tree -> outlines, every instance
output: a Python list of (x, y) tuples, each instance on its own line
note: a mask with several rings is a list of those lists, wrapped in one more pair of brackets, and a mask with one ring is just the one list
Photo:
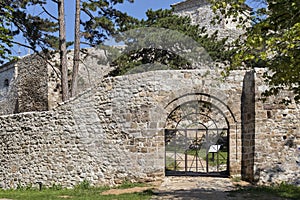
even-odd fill
[(11, 17), (12, 12), (12, 8), (5, 4), (5, 2), (1, 0), (0, 3), (0, 40), (2, 41), (0, 44), (0, 61), (1, 65), (3, 63), (3, 59), (6, 59), (7, 55), (11, 53), (10, 49), (9, 49), (12, 45), (13, 44), (9, 41), (13, 38), (12, 37), (9, 33), (10, 33), (10, 30), (6, 27), (9, 26), (9, 22), (12, 16)]
[[(294, 93), (294, 100), (299, 103), (300, 101), (300, 11), (300, 0), (253, 0), (247, 2), (247, 3), (254, 8), (247, 19), (252, 21), (252, 26), (248, 27), (244, 26), (246, 30), (245, 35), (241, 38), (238, 53), (235, 55), (233, 64), (230, 69), (235, 69), (242, 65), (249, 67), (264, 67), (269, 70), (264, 75), (265, 80), (270, 87), (264, 94), (265, 96), (276, 95), (284, 89), (288, 89)], [(235, 17), (236, 20), (239, 20), (238, 13), (243, 12), (243, 6), (245, 5), (246, 1), (243, 0), (239, 1), (233, 0), (219, 1), (215, 1), (212, 2), (215, 9), (221, 10), (222, 13), (228, 17)], [(290, 103), (292, 99), (287, 99), (286, 103)], [(241, 22), (246, 23), (242, 19)]]
[[(9, 33), (9, 37), (0, 37), (1, 41), (5, 42), (6, 45), (4, 46), (5, 52), (0, 54), (5, 58), (7, 57), (5, 53), (9, 53), (9, 45), (15, 43), (33, 49), (37, 54), (41, 50), (44, 52), (49, 52), (49, 50), (60, 50), (61, 72), (63, 100), (67, 100), (69, 91), (68, 86), (68, 80), (66, 62), (66, 51), (68, 44), (73, 43), (73, 41), (70, 42), (66, 41), (65, 35), (64, 10), (64, 0), (53, 0), (49, 1), (43, 0), (1, 0), (1, 5), (6, 5), (1, 8), (1, 12), (6, 13), (2, 17), (1, 25), (4, 25), (0, 31), (3, 31), (3, 36), (7, 30)], [(84, 0), (81, 1), (77, 0), (76, 9), (76, 28), (75, 28), (76, 47), (74, 59), (75, 73), (77, 64), (79, 61), (78, 56), (80, 49), (80, 42), (92, 46), (99, 45), (112, 34), (116, 32), (117, 28), (127, 21), (132, 20), (128, 15), (117, 10), (114, 6), (119, 3), (123, 3), (125, 0), (100, 0), (102, 1)], [(57, 4), (58, 11), (58, 15), (56, 18), (55, 14), (48, 12), (47, 7), (51, 2)], [(38, 15), (34, 16), (28, 11), (30, 7), (35, 7), (42, 11)], [(27, 44), (23, 44), (16, 41), (13, 38), (18, 35), (22, 35), (27, 42)], [(80, 17), (80, 10), (86, 15), (84, 17)], [(75, 88), (72, 94), (76, 94)], [(76, 85), (76, 78), (73, 77)], [(133, 0), (128, 0), (129, 2), (133, 2)], [(59, 37), (56, 36), (59, 31)], [(81, 27), (82, 31), (78, 31)]]
[(76, 11), (75, 18), (75, 26), (74, 35), (75, 40), (74, 51), (74, 60), (73, 65), (72, 82), (71, 95), (74, 96), (76, 95), (77, 89), (77, 82), (79, 65), (80, 47), (80, 0), (76, 0), (76, 8), (75, 13)]
[[(2, 63), (6, 60), (12, 58), (10, 50), (13, 44), (21, 45), (25, 47), (30, 48), (35, 50), (39, 45), (41, 49), (46, 49), (53, 45), (53, 37), (47, 33), (53, 33), (57, 31), (58, 25), (46, 19), (42, 19), (42, 18), (38, 16), (34, 16), (25, 13), (26, 4), (29, 4), (28, 0), (27, 1), (15, 0), (16, 1), (8, 0), (0, 0), (1, 12), (0, 20), (1, 28), (1, 39), (0, 37), (2, 51), (0, 53), (2, 59), (0, 61)], [(27, 43), (21, 43), (13, 38), (21, 33), (22, 33)], [(35, 4), (34, 2), (29, 5)]]
[(60, 62), (61, 76), (62, 96), (62, 101), (65, 101), (69, 99), (68, 79), (68, 75), (67, 58), (67, 53), (66, 34), (65, 15), (65, 11), (64, 0), (58, 0), (57, 5), (58, 3), (58, 11), (59, 31), (59, 42)]
[[(157, 63), (157, 62), (167, 66), (171, 69), (191, 69), (192, 67), (189, 61), (174, 52), (184, 51), (188, 49), (190, 44), (184, 44), (191, 40), (199, 47), (203, 47), (212, 59), (219, 62), (228, 62), (236, 50), (232, 49), (229, 50), (228, 43), (226, 43), (227, 39), (218, 39), (217, 32), (211, 35), (207, 34), (205, 29), (196, 25), (192, 25), (190, 17), (184, 17), (173, 14), (173, 10), (163, 10), (161, 9), (156, 11), (150, 10), (146, 11), (147, 19), (145, 20), (136, 20), (129, 24), (125, 24), (121, 28), (122, 31), (126, 33), (127, 31), (132, 30), (126, 37), (125, 44), (133, 49), (124, 54), (114, 61), (114, 65), (119, 66), (109, 74), (115, 76), (124, 74), (142, 64), (152, 63), (152, 70), (156, 69), (153, 64)], [(147, 37), (150, 33), (146, 32), (150, 29), (145, 29), (145, 33), (139, 30), (135, 34), (134, 30), (141, 28), (157, 28), (157, 34), (153, 34), (152, 38)], [(152, 48), (151, 43), (156, 43), (158, 39), (163, 41), (160, 42), (164, 44), (164, 49)], [(160, 32), (161, 28), (168, 30), (174, 30), (174, 32), (167, 32), (169, 36), (164, 36), (164, 33)], [(142, 48), (135, 47), (133, 48), (134, 45), (140, 46), (141, 44)]]

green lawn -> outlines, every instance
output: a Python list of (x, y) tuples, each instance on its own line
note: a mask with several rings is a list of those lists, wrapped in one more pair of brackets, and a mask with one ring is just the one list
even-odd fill
[[(41, 191), (29, 187), (25, 188), (21, 188), (16, 190), (0, 190), (0, 199), (25, 200), (63, 200), (67, 199), (76, 200), (139, 200), (149, 200), (154, 193), (149, 189), (142, 192), (132, 193), (128, 194), (112, 195), (102, 195), (101, 193), (105, 191), (111, 189), (107, 187), (97, 187), (99, 188), (91, 187), (86, 184), (82, 184), (74, 189), (61, 189), (60, 187), (56, 187), (45, 189)], [(239, 189), (239, 190), (229, 192), (228, 196), (232, 199), (254, 199), (267, 200), (271, 199), (282, 200), (287, 199), (300, 200), (300, 187), (285, 184), (281, 184), (281, 185), (270, 187), (261, 186), (257, 187), (253, 186)], [(136, 187), (141, 187), (146, 186), (141, 184), (124, 184), (117, 188), (122, 189)]]
[(254, 187), (242, 188), (238, 190), (229, 192), (229, 196), (234, 197), (236, 197), (242, 199), (268, 199), (266, 200), (273, 199), (285, 199), (299, 200), (300, 198), (300, 187), (298, 186), (299, 187), (292, 185), (281, 183), (283, 184), (272, 186), (262, 186)]
[[(111, 195), (101, 195), (102, 192), (111, 189), (107, 187), (98, 187), (98, 188), (87, 186), (89, 187), (84, 187), (80, 186), (73, 189), (50, 188), (41, 190), (30, 188), (25, 188), (14, 190), (0, 190), (0, 199), (3, 198), (15, 200), (61, 200), (65, 199), (78, 200), (109, 200), (113, 199), (120, 200), (127, 200), (125, 199), (134, 200), (149, 200), (153, 193), (149, 190), (144, 191), (146, 192), (133, 193), (129, 194)], [(124, 185), (119, 188), (124, 188), (138, 186), (136, 185)]]
[[(212, 156), (214, 154), (210, 153), (208, 155), (208, 162), (209, 166), (216, 166), (217, 164), (222, 165), (227, 165), (227, 159), (228, 153), (225, 151), (220, 151), (217, 153), (215, 153), (213, 161)], [(178, 151), (176, 152), (179, 153), (184, 152), (181, 154), (186, 154), (192, 156), (196, 156), (194, 155), (198, 154), (198, 157), (203, 159), (203, 161), (206, 161), (206, 151), (205, 149), (201, 149), (199, 150), (192, 150), (180, 151), (182, 152)], [(178, 163), (175, 164), (175, 162), (174, 158), (166, 156), (166, 170), (180, 170), (179, 163), (184, 161), (177, 160)], [(217, 161), (218, 158), (218, 163)], [(174, 153), (173, 151), (172, 153)]]

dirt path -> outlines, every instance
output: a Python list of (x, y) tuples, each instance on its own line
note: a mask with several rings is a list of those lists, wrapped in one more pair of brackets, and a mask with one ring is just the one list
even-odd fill
[(236, 190), (240, 187), (250, 186), (250, 184), (246, 182), (234, 182), (228, 178), (197, 177), (165, 177), (164, 181), (159, 188), (155, 191), (155, 195), (150, 199), (152, 200), (196, 200), (200, 199), (207, 200), (216, 200), (214, 199), (223, 200), (243, 200), (247, 199), (250, 200), (254, 199), (265, 200), (282, 200), (285, 198), (274, 197), (269, 194), (265, 194), (255, 197), (251, 194), (243, 193), (237, 193), (231, 194), (228, 192)]

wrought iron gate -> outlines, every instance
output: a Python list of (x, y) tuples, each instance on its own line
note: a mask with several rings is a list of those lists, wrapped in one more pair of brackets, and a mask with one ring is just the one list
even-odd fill
[(228, 145), (227, 130), (209, 129), (166, 129), (165, 132), (166, 153), (165, 157), (166, 175), (207, 175), (224, 176), (228, 175)]
[(227, 176), (229, 173), (229, 128), (228, 121), (221, 109), (210, 103), (201, 101), (191, 101), (180, 105), (173, 110), (168, 117), (166, 124), (165, 135), (165, 163), (166, 175), (198, 175), (221, 176)]

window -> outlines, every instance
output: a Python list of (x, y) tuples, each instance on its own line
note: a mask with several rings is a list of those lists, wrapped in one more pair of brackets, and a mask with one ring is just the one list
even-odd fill
[(8, 87), (9, 85), (9, 81), (10, 80), (6, 79), (4, 81), (4, 87)]

